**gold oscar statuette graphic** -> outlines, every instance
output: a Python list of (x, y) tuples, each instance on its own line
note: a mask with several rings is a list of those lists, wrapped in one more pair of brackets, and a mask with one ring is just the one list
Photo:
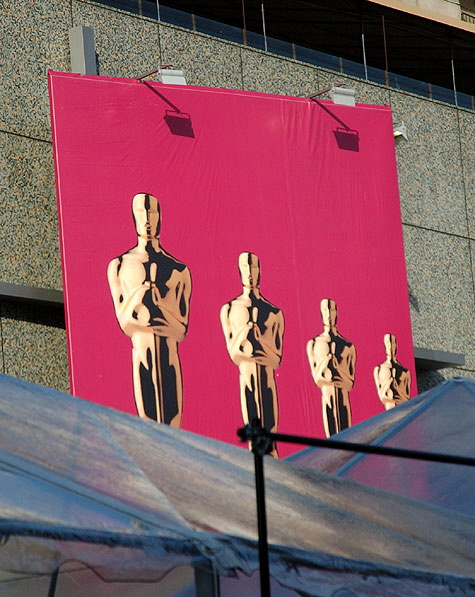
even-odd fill
[(184, 339), (187, 333), (191, 290), (191, 276), (188, 267), (163, 250), (160, 244), (161, 211), (158, 201), (153, 195), (141, 193), (134, 196), (132, 203), (133, 217), (138, 238), (135, 246), (109, 263), (107, 275), (116, 315), (120, 328), (132, 340), (132, 361), (134, 396), (139, 416), (177, 427), (181, 425), (183, 401), (182, 374), (177, 344)]
[(411, 377), (410, 371), (401, 364), (396, 358), (397, 350), (397, 341), (395, 336), (389, 333), (384, 335), (384, 344), (386, 352), (386, 360), (374, 369), (374, 377), (378, 395), (386, 410), (388, 410), (401, 403), (410, 399)]
[(311, 371), (315, 384), (320, 388), (322, 397), (323, 419), (326, 436), (328, 437), (351, 426), (352, 422), (351, 408), (349, 394), (354, 384), (356, 360), (356, 351), (354, 345), (337, 332), (337, 304), (332, 299), (326, 298), (321, 301), (320, 308), (324, 329), (322, 333), (309, 341), (307, 345), (307, 354)]
[[(220, 317), (229, 355), (234, 364), (239, 367), (240, 396), (242, 417), (245, 425), (257, 417), (264, 428), (276, 433), (278, 424), (278, 402), (274, 371), (280, 366), (282, 355), (282, 345), (284, 329), (284, 319), (281, 310), (265, 299), (260, 293), (260, 264), (257, 255), (244, 251), (239, 257), (238, 264), (243, 288), (242, 293), (221, 308)], [(274, 457), (278, 456), (276, 446), (273, 444), (271, 453)]]

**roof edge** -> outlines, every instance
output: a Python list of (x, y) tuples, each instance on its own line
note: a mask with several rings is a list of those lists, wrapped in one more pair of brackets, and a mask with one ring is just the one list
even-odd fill
[(368, 0), (369, 2), (412, 15), (427, 19), (432, 21), (470, 33), (475, 33), (475, 25), (468, 23), (452, 17), (410, 4), (402, 0)]

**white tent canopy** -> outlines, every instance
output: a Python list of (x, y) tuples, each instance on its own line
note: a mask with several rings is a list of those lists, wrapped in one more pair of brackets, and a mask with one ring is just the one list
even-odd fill
[[(360, 443), (370, 443), (374, 445), (475, 458), (475, 381), (460, 378), (446, 382), (413, 399), (334, 436), (337, 440)], [(314, 448), (310, 448), (294, 455), (288, 459), (294, 463), (387, 491), (475, 516), (475, 467), (395, 458)]]
[[(222, 595), (257, 595), (256, 575), (247, 580), (258, 568), (253, 457), (246, 450), (111, 410), (41, 387), (0, 375), (0, 578), (2, 595), (28, 595), (25, 590), (14, 592), (28, 576), (53, 576), (58, 569), (77, 579), (78, 593), (58, 583), (57, 597), (83, 595), (90, 582), (85, 575), (88, 569), (110, 582), (99, 590), (104, 596), (112, 581), (127, 581), (124, 591), (109, 594), (148, 595), (144, 583), (131, 590), (132, 582), (160, 581), (160, 595), (193, 595), (195, 590), (194, 569), (230, 578)], [(265, 465), (271, 576), (274, 580), (273, 596), (302, 594), (329, 597), (342, 588), (350, 589), (357, 595), (445, 595), (449, 589), (456, 595), (474, 593), (475, 518), (377, 490), (282, 461), (266, 458)], [(36, 585), (34, 595), (48, 594), (48, 577), (41, 592)]]

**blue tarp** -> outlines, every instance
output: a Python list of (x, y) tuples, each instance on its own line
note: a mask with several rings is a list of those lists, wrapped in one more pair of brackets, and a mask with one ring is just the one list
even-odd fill
[[(475, 457), (475, 384), (473, 380), (460, 378), (446, 382), (412, 400), (368, 420), (333, 437), (338, 440), (460, 456)], [(295, 454), (288, 459), (292, 462), (319, 471), (331, 473), (341, 478), (348, 479), (373, 487), (467, 514), (475, 516), (475, 467), (395, 458), (377, 455), (348, 453), (325, 449), (311, 448)]]

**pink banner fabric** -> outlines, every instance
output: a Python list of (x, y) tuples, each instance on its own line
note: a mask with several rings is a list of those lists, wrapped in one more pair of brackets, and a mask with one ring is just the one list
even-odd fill
[[(261, 340), (271, 346), (261, 371), (274, 378), (276, 400), (274, 417), (280, 432), (323, 437), (322, 390), (314, 382), (306, 344), (325, 330), (320, 309), (322, 299), (332, 299), (337, 306), (338, 331), (353, 347), (349, 399), (353, 424), (384, 410), (373, 377), (374, 368), (385, 360), (384, 334), (394, 334), (398, 342), (398, 358), (412, 373), (412, 396), (416, 393), (413, 351), (391, 112), (389, 107), (368, 105), (344, 106), (309, 99), (50, 72), (49, 79), (72, 394), (131, 413), (138, 413), (134, 398), (132, 342), (118, 324), (108, 278), (108, 264), (138, 244), (132, 209), (132, 197), (141, 193), (157, 197), (161, 212), (160, 246), (188, 269), (192, 281), (186, 332), (179, 344), (183, 394), (182, 428), (232, 443), (238, 443), (236, 430), (242, 426), (240, 369), (230, 357), (223, 327), (222, 307), (244, 292), (238, 262), (241, 253), (251, 253), (260, 259), (260, 297), (275, 308), (272, 330), (280, 329), (282, 337)], [(279, 446), (281, 457), (299, 448)]]

